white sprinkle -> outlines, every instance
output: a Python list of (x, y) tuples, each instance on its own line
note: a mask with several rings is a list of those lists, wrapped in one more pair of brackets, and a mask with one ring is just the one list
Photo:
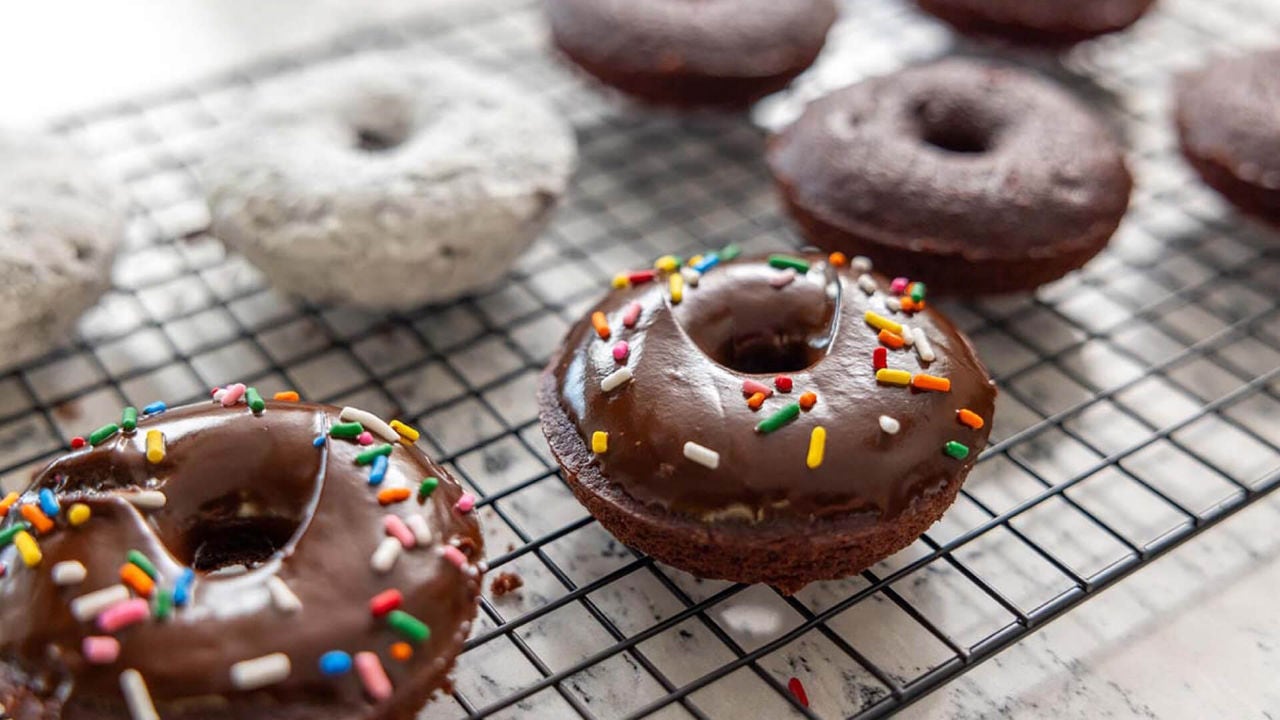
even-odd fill
[(416, 514), (412, 514), (407, 517), (405, 521), (410, 530), (413, 534), (418, 545), (425, 546), (431, 543), (432, 539), (432, 534), (424, 516)]
[(94, 618), (107, 608), (130, 598), (129, 589), (122, 584), (118, 584), (85, 594), (71, 600), (69, 605), (71, 613), (78, 621), (86, 622)]
[(371, 566), (378, 574), (384, 574), (390, 571), (402, 551), (402, 544), (395, 537), (388, 537), (383, 539), (371, 557)]
[(136, 507), (143, 510), (157, 510), (163, 508), (167, 502), (167, 497), (163, 492), (154, 490), (146, 490), (142, 491), (126, 493), (121, 493), (120, 496)]
[(345, 422), (358, 422), (367, 430), (389, 442), (396, 442), (400, 441), (400, 435), (388, 424), (370, 412), (347, 406), (342, 408), (339, 419)]
[(51, 570), (51, 577), (54, 583), (59, 586), (64, 586), (82, 583), (87, 576), (87, 571), (84, 565), (77, 561), (64, 561), (54, 565)]
[(769, 282), (772, 287), (780, 289), (794, 282), (798, 276), (794, 269), (788, 268), (782, 272), (777, 274), (771, 278)]
[(135, 669), (130, 668), (122, 672), (120, 676), (121, 689), (131, 716), (133, 720), (160, 720), (160, 716), (156, 710), (142, 675)]
[(225, 396), (228, 394), (228, 390), (224, 388), (218, 390), (212, 395), (213, 401), (220, 404)]
[(683, 447), (683, 453), (686, 458), (694, 462), (714, 470), (717, 469), (720, 461), (720, 454), (694, 442), (688, 440)]
[(851, 266), (853, 269), (862, 273), (867, 273), (871, 271), (873, 267), (872, 261), (866, 256), (859, 255), (854, 257), (851, 262)]
[(690, 286), (697, 287), (699, 283), (702, 273), (690, 267), (684, 267), (679, 271), (685, 280)]
[(610, 392), (630, 381), (633, 377), (631, 370), (627, 367), (623, 367), (616, 370), (607, 376), (601, 381), (600, 386), (603, 392)]
[(251, 690), (278, 683), (288, 678), (291, 672), (291, 663), (288, 655), (279, 652), (235, 663), (230, 667), (230, 676), (233, 686), (240, 690)]
[(878, 289), (874, 280), (869, 274), (863, 274), (858, 277), (857, 282), (858, 286), (868, 295), (873, 295)]
[(913, 328), (909, 327), (906, 323), (900, 323), (904, 331), (900, 334), (904, 341), (904, 345), (909, 347), (913, 345), (915, 341), (914, 338)]
[(923, 328), (917, 327), (912, 329), (912, 336), (914, 339), (916, 350), (921, 360), (925, 362), (932, 362), (936, 359), (936, 355), (929, 339)]
[(890, 296), (885, 298), (885, 305), (890, 311), (897, 312), (901, 310), (901, 303), (898, 298)]
[(285, 582), (277, 576), (272, 576), (266, 584), (276, 608), (285, 613), (292, 613), (302, 609), (301, 601)]
[(886, 415), (881, 415), (879, 418), (879, 425), (884, 432), (891, 435), (896, 434), (900, 431), (901, 427), (900, 422), (894, 418)]

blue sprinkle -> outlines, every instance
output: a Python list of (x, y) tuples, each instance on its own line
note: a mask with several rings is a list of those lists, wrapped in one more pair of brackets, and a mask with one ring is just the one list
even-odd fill
[(352, 665), (352, 660), (350, 655), (346, 652), (334, 650), (324, 653), (319, 660), (319, 668), (322, 674), (329, 676), (341, 675), (350, 672)]
[(323, 446), (325, 443), (325, 437), (322, 435), (316, 437), (313, 441), (313, 446), (318, 448)]
[(184, 606), (190, 598), (191, 588), (195, 577), (194, 570), (185, 567), (176, 582), (173, 593), (173, 601), (176, 606)]
[(150, 415), (162, 413), (167, 410), (167, 405), (162, 401), (156, 401), (144, 407), (142, 412), (146, 415)]
[(709, 253), (703, 257), (700, 261), (693, 266), (693, 269), (700, 273), (703, 273), (719, 264), (720, 258), (717, 253)]
[(52, 490), (48, 488), (44, 488), (39, 491), (38, 498), (40, 507), (44, 514), (51, 518), (58, 516), (60, 509), (60, 505)]
[(388, 469), (389, 463), (388, 458), (384, 455), (379, 455), (373, 460), (371, 472), (369, 478), (369, 484), (375, 486), (381, 484), (384, 480)]

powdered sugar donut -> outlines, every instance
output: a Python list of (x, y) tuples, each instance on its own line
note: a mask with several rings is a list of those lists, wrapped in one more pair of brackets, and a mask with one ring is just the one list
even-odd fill
[(308, 73), (274, 92), (245, 124), (230, 133), (202, 168), (216, 234), (258, 266), (277, 287), (315, 301), (334, 301), (393, 310), (453, 298), (496, 282), (543, 228), (576, 163), (576, 145), (571, 127), (541, 101), (502, 80), (452, 64), (396, 64), (362, 61)]
[(0, 131), (0, 306), (6, 309), (0, 313), (0, 369), (16, 366), (40, 356), (67, 339), (77, 318), (109, 287), (111, 265), (124, 233), (121, 197), (97, 175), (89, 161), (62, 139), (15, 131)]

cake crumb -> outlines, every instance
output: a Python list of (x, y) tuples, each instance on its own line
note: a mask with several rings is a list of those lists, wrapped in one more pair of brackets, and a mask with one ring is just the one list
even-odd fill
[(491, 591), (496, 599), (514, 592), (523, 586), (523, 580), (518, 574), (510, 572), (501, 572), (493, 580), (491, 584)]

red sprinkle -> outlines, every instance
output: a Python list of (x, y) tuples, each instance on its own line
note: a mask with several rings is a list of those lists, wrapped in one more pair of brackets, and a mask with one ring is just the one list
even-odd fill
[(0, 563), (0, 578), (4, 578), (7, 573), (7, 567), (4, 563)]
[(80, 436), (76, 436), (71, 439), (70, 446), (73, 449), (79, 449), (83, 448), (86, 444), (85, 438)]
[(780, 375), (775, 378), (774, 383), (776, 388), (783, 393), (789, 393), (793, 388), (793, 382), (791, 378), (784, 375)]
[(806, 692), (799, 678), (793, 677), (788, 681), (788, 688), (800, 703), (802, 707), (809, 708), (809, 701)]
[(625, 341), (619, 341), (612, 347), (612, 354), (615, 360), (619, 363), (625, 363), (629, 354), (629, 344)]
[(645, 283), (654, 280), (657, 274), (655, 270), (644, 270), (628, 273), (626, 276), (630, 284), (635, 285)]
[(628, 307), (623, 317), (623, 323), (625, 327), (631, 328), (635, 326), (642, 312), (642, 307), (639, 302), (632, 302)]
[(743, 381), (742, 391), (745, 396), (749, 397), (758, 393), (763, 394), (766, 398), (773, 395), (773, 390), (762, 383), (749, 379)]
[(885, 369), (887, 366), (887, 348), (882, 346), (880, 347), (876, 347), (873, 352), (873, 366), (875, 370)]
[(373, 597), (369, 603), (370, 611), (374, 617), (382, 617), (401, 606), (403, 599), (401, 592), (395, 589), (389, 589)]

